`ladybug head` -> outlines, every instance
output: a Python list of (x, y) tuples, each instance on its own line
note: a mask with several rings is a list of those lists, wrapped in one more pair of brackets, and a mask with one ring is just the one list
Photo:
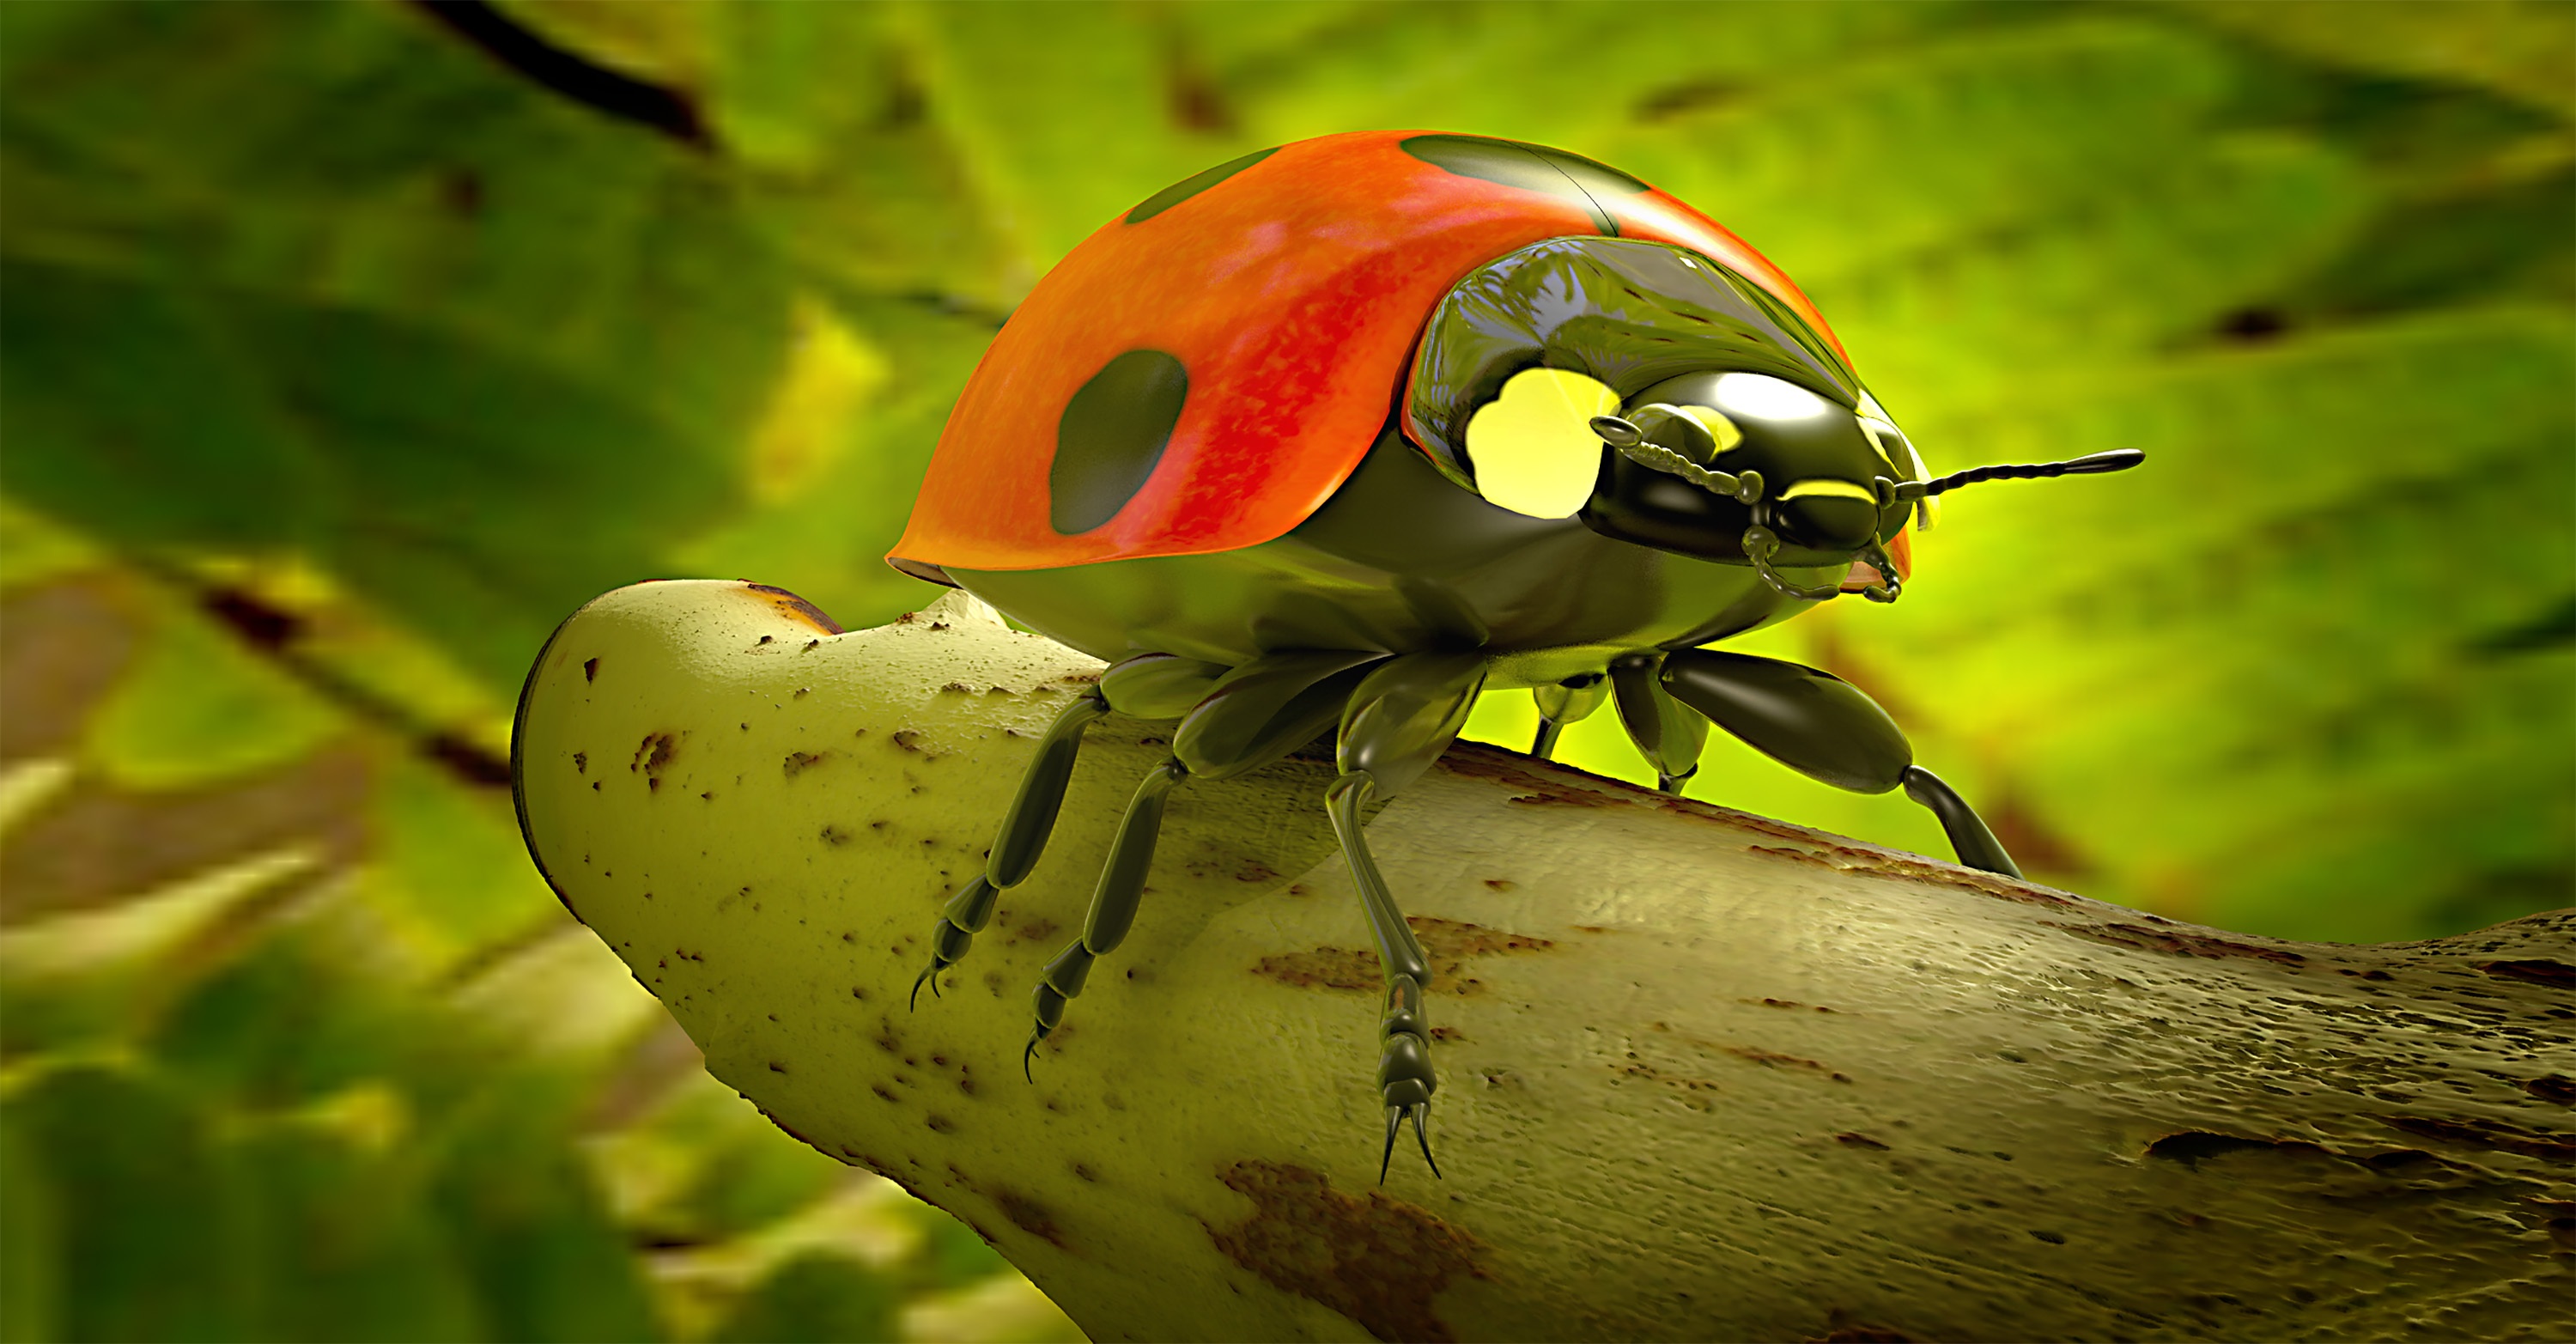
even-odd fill
[(1768, 372), (1706, 371), (1665, 378), (1626, 398), (1579, 372), (1534, 368), (1514, 377), (1469, 426), (1466, 446), (1478, 492), (1502, 507), (1540, 516), (1577, 516), (1588, 528), (1615, 539), (1723, 563), (1750, 564), (1781, 594), (1811, 600), (1856, 590), (1876, 601), (1894, 601), (1910, 566), (1903, 528), (1910, 517), (1928, 527), (1938, 494), (1974, 481), (2121, 470), (2144, 459), (2131, 449), (2055, 464), (1983, 467), (1932, 480), (1908, 440), (1865, 392), (1855, 409)]

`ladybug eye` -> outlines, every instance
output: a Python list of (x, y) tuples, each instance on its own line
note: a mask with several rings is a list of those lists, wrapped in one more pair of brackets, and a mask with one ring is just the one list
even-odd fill
[(1506, 381), (1496, 399), (1473, 413), (1465, 431), (1466, 452), (1478, 493), (1494, 505), (1535, 518), (1566, 518), (1578, 512), (1590, 498), (1601, 468), (1602, 440), (1589, 428), (1592, 417), (1616, 413), (1622, 403), (1610, 387), (1579, 372), (1530, 368)]
[[(1923, 481), (1928, 479), (1928, 470), (1908, 439), (1891, 422), (1865, 414), (1858, 420), (1863, 433), (1890, 467), (1897, 481)], [(1938, 519), (1939, 507), (1937, 499), (1927, 497), (1918, 501), (1915, 513), (1918, 530), (1929, 530)], [(1865, 409), (1875, 409), (1873, 404)]]
[(1708, 432), (1713, 442), (1711, 456), (1724, 453), (1741, 445), (1745, 437), (1743, 431), (1734, 421), (1715, 409), (1697, 405), (1684, 405), (1675, 408), (1679, 415), (1693, 422)]

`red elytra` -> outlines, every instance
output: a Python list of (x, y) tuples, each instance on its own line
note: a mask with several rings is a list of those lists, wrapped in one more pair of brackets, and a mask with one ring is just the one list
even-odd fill
[[(1405, 151), (1401, 142), (1434, 131), (1355, 132), (1297, 142), (1143, 220), (1108, 222), (1044, 276), (988, 348), (947, 422), (905, 533), (888, 558), (970, 569), (1015, 570), (1241, 549), (1277, 538), (1310, 516), (1358, 467), (1404, 388), (1415, 342), (1436, 304), (1463, 275), (1539, 240), (1605, 232), (1579, 199), (1452, 172)], [(1142, 348), (1176, 355), (1188, 373), (1189, 397), (1150, 479), (1105, 525), (1062, 534), (1050, 522), (1049, 476), (1059, 423), (1070, 397), (1116, 355)], [(1823, 318), (1782, 271), (1725, 228), (1661, 190), (1593, 194), (1591, 203), (1614, 219), (1618, 236), (1682, 246), (1733, 269), (1788, 304), (1841, 352)]]

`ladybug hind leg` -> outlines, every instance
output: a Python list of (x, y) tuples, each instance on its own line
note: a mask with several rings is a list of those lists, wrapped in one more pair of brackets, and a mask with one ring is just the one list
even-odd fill
[(1350, 695), (1337, 742), (1338, 777), (1326, 792), (1327, 811), (1358, 893), (1380, 960), (1386, 994), (1379, 1029), (1382, 1053), (1378, 1072), (1385, 1122), (1381, 1159), (1382, 1183), (1397, 1139), (1408, 1120), (1432, 1174), (1439, 1175), (1427, 1137), (1426, 1117), (1436, 1085), (1425, 999), (1430, 973), (1426, 956), (1378, 868), (1363, 831), (1360, 811), (1371, 798), (1391, 795), (1414, 780), (1445, 751), (1462, 727), (1487, 674), (1485, 659), (1475, 654), (1422, 653), (1398, 657), (1378, 666)]

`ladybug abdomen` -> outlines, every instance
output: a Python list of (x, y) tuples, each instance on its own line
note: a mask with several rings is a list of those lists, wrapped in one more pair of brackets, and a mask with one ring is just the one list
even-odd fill
[(1782, 619), (1809, 604), (1782, 598), (1746, 567), (1698, 560), (1606, 538), (1574, 520), (1535, 519), (1500, 509), (1449, 483), (1389, 422), (1356, 472), (1303, 524), (1268, 542), (1234, 550), (1047, 569), (948, 571), (954, 581), (1041, 634), (1110, 662), (1141, 652), (1168, 652), (1234, 667), (1285, 649), (1340, 649), (1396, 653), (1443, 649), (1487, 651), (1497, 659), (1489, 688), (1542, 684), (1600, 667), (1616, 653), (1708, 643)]
[(1675, 242), (1727, 262), (1808, 315), (1805, 299), (1749, 247), (1672, 199), (1589, 161), (1512, 142), (1410, 132), (1370, 132), (1302, 142), (1226, 164), (1167, 190), (1096, 232), (1041, 281), (996, 339), (952, 412), (896, 557), (917, 567), (1007, 572), (1236, 550), (1276, 540), (1315, 514), (1360, 464), (1388, 416), (1424, 321), (1458, 279), (1490, 260), (1545, 238), (1610, 234)]

